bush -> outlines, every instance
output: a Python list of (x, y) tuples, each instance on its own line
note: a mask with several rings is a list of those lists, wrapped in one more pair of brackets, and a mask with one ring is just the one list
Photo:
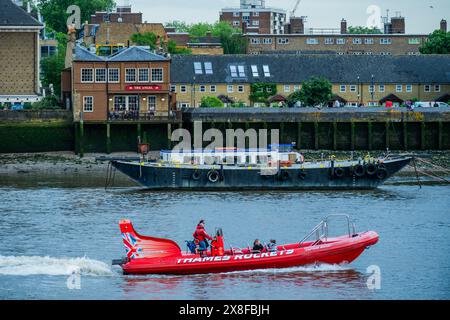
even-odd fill
[(232, 104), (231, 105), (232, 108), (242, 108), (246, 107), (245, 103), (241, 101), (237, 102), (236, 102)]
[(224, 107), (224, 103), (218, 98), (213, 96), (206, 96), (201, 98), (201, 108), (222, 108)]
[(62, 109), (62, 106), (58, 100), (56, 96), (46, 96), (39, 102), (34, 103), (31, 105), (31, 109), (38, 110), (47, 110)]

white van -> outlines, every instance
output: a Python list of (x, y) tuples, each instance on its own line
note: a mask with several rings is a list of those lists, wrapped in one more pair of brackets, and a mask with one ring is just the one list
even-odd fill
[(424, 108), (441, 107), (450, 107), (447, 103), (442, 102), (438, 102), (429, 101), (425, 102), (415, 102), (414, 105), (415, 108)]

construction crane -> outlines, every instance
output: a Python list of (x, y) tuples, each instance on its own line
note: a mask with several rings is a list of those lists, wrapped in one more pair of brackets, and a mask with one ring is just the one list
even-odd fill
[(301, 2), (301, 0), (297, 0), (293, 10), (291, 11), (291, 15), (289, 16), (294, 17), (295, 17), (295, 14)]

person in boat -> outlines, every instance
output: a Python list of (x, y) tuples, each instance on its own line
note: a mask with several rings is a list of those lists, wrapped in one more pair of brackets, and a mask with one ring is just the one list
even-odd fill
[(273, 252), (277, 251), (277, 247), (276, 240), (273, 239), (272, 238), (267, 246), (267, 248), (269, 252)]
[(212, 241), (213, 239), (205, 230), (205, 222), (202, 218), (198, 224), (195, 231), (193, 235), (195, 242), (198, 246), (198, 250), (201, 254), (202, 253), (206, 251), (209, 245), (207, 240), (208, 240)]
[(256, 239), (254, 242), (252, 251), (255, 253), (258, 253), (263, 251), (264, 249), (264, 247), (261, 243), (259, 239)]

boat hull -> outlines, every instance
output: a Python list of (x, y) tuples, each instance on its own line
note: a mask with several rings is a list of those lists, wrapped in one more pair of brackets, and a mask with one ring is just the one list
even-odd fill
[[(155, 163), (140, 164), (139, 162), (112, 161), (113, 167), (147, 188), (155, 190), (165, 190), (170, 189), (181, 190), (284, 190), (341, 189), (345, 190), (354, 189), (375, 189), (411, 162), (411, 158), (400, 158), (383, 162), (385, 174), (380, 176), (366, 172), (362, 175), (357, 174), (354, 169), (358, 162), (340, 166), (342, 176), (337, 176), (335, 172), (336, 168), (328, 162), (319, 163), (315, 166), (297, 166), (282, 168), (274, 174), (268, 174), (260, 169), (242, 166), (238, 167), (216, 166), (166, 165)], [(211, 172), (218, 174), (217, 181), (210, 177)]]
[(314, 245), (308, 244), (302, 247), (298, 243), (283, 246), (276, 252), (271, 252), (254, 254), (249, 252), (240, 254), (212, 257), (206, 257), (202, 258), (198, 255), (188, 255), (160, 258), (149, 258), (133, 259), (121, 266), (125, 274), (166, 274), (177, 275), (219, 273), (250, 270), (265, 269), (278, 269), (295, 267), (316, 264), (339, 264), (350, 263), (356, 259), (366, 248), (373, 245), (378, 242), (378, 234), (373, 231), (363, 233), (360, 233), (352, 237), (345, 236), (340, 238), (330, 239), (325, 243), (318, 245)]

